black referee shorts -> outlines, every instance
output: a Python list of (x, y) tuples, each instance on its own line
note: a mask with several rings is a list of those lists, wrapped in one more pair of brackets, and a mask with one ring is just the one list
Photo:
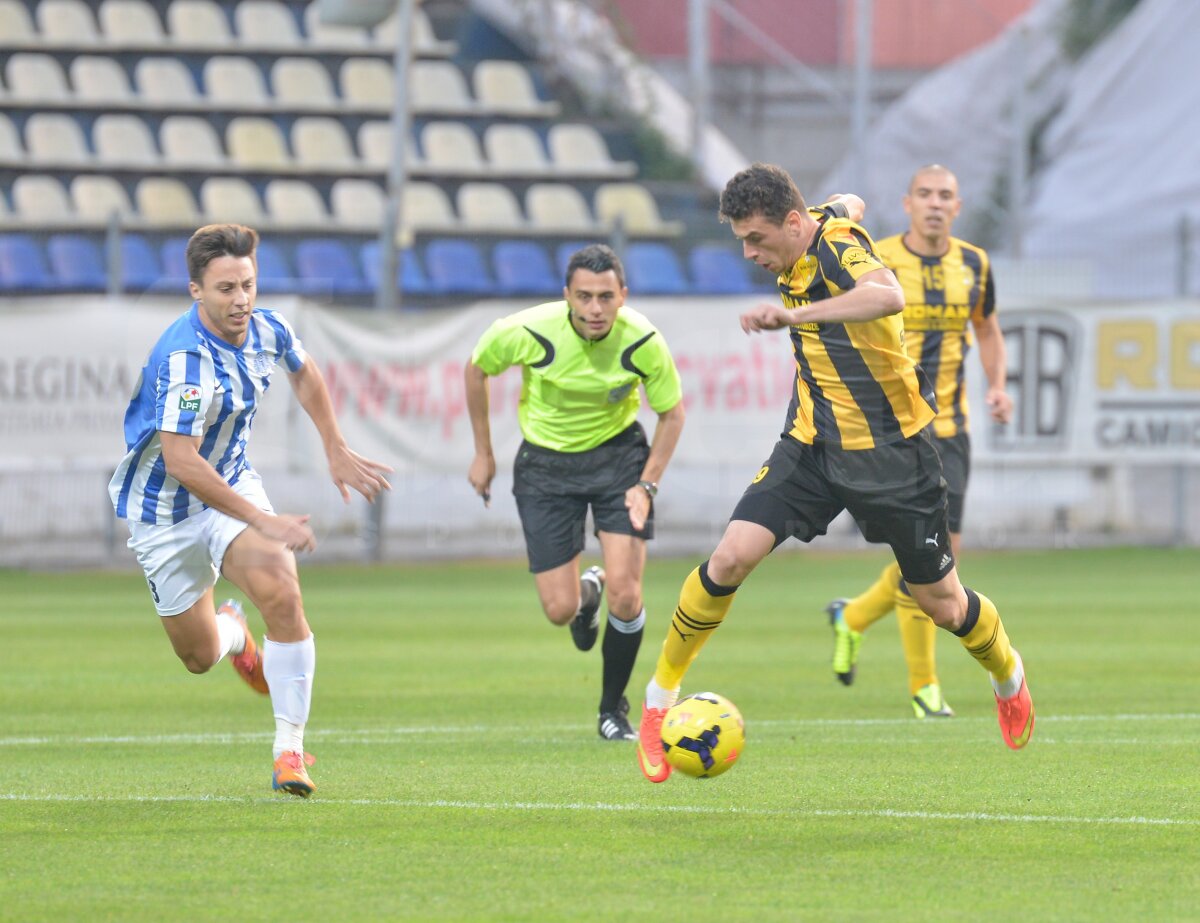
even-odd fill
[(554, 569), (574, 559), (584, 548), (587, 509), (591, 507), (595, 531), (629, 535), (646, 540), (653, 538), (653, 503), (644, 530), (633, 529), (625, 503), (625, 492), (639, 481), (649, 453), (646, 435), (640, 424), (636, 423), (619, 434), (591, 450), (577, 453), (562, 453), (524, 441), (519, 448), (514, 465), (513, 491), (525, 537), (530, 572), (539, 573)]
[(939, 458), (927, 431), (905, 440), (867, 450), (846, 450), (836, 447), (806, 444), (784, 436), (734, 509), (731, 520), (751, 521), (773, 532), (777, 545), (792, 535), (805, 543), (826, 532), (829, 524), (844, 509), (849, 510), (867, 541), (890, 545), (907, 583), (926, 584), (940, 581), (954, 565), (949, 538), (946, 491)]

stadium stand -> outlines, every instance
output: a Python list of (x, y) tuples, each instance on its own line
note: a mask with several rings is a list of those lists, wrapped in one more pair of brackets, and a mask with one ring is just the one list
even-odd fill
[(55, 287), (71, 290), (91, 290), (104, 289), (107, 283), (107, 270), (100, 246), (93, 240), (78, 234), (56, 234), (50, 236), (47, 244), (48, 264), (55, 278)]

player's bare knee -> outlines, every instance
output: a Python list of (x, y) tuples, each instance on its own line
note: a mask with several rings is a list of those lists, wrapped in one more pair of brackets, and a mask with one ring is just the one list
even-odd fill
[(625, 621), (631, 621), (640, 613), (642, 606), (642, 599), (640, 588), (634, 582), (626, 586), (617, 586), (609, 585), (608, 590), (608, 609), (619, 619)]
[(543, 600), (543, 609), (548, 621), (557, 626), (567, 625), (573, 618), (578, 610), (579, 600), (557, 600)]
[(722, 586), (739, 586), (750, 573), (757, 562), (751, 562), (742, 555), (735, 546), (723, 542), (711, 555), (708, 562), (707, 573), (710, 580)]

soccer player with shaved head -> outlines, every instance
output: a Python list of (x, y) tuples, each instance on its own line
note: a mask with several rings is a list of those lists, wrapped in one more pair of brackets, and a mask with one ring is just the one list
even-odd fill
[[(916, 170), (903, 203), (911, 224), (905, 232), (878, 242), (880, 260), (894, 272), (904, 291), (904, 347), (933, 383), (938, 409), (929, 431), (939, 454), (947, 487), (950, 542), (955, 559), (960, 560), (963, 514), (970, 467), (969, 411), (965, 385), (966, 360), (974, 340), (978, 344), (980, 360), (988, 383), (985, 400), (992, 421), (1008, 423), (1013, 403), (1006, 391), (1006, 349), (996, 313), (996, 297), (990, 260), (985, 250), (951, 235), (952, 226), (961, 208), (957, 177), (944, 166), (933, 164)], [(895, 562), (890, 563), (871, 587), (853, 599), (836, 599), (826, 607), (835, 636), (833, 668), (838, 679), (847, 686), (854, 681), (862, 633), (894, 608), (908, 670), (910, 703), (917, 718), (953, 716), (936, 673), (936, 626), (917, 604)]]
[(870, 235), (837, 202), (809, 209), (789, 175), (777, 166), (756, 163), (729, 180), (720, 198), (719, 214), (742, 243), (744, 256), (777, 275), (782, 304), (762, 304), (740, 315), (745, 333), (788, 329), (797, 368), (783, 434), (743, 494), (714, 553), (686, 578), (652, 678), (647, 685), (638, 743), (638, 767), (651, 782), (664, 782), (671, 770), (663, 755), (661, 728), (667, 710), (677, 701), (684, 676), (704, 644), (726, 617), (740, 586), (767, 555), (791, 536), (806, 542), (822, 534), (841, 511), (849, 509), (867, 541), (888, 543), (914, 599), (939, 627), (952, 632), (991, 677), (1003, 740), (1015, 750), (1028, 744), (1035, 717), (1020, 658), (1010, 643), (994, 603), (959, 582), (949, 538), (945, 482), (928, 427), (937, 414), (934, 387), (903, 347), (904, 291), (880, 259)]
[[(321, 436), (332, 480), (348, 503), (352, 488), (370, 500), (389, 486), (384, 475), (393, 469), (353, 453), (341, 435), (323, 377), (286, 319), (275, 311), (256, 308), (257, 232), (239, 224), (200, 227), (185, 248), (192, 306), (166, 329), (150, 352), (125, 417), (126, 454), (108, 485), (117, 516), (129, 521), (130, 546), (142, 566), (153, 601), (177, 656), (192, 673), (206, 673), (224, 658), (255, 691), (270, 697), (276, 725), (272, 787), (305, 798), (316, 789), (307, 769), (313, 758), (304, 752), (303, 736), (310, 710), (316, 654), (301, 595), (295, 553), (316, 547), (308, 515), (276, 514), (246, 453), (255, 413), (277, 369), (283, 368), (298, 400)], [(238, 601), (232, 599), (214, 608), (214, 586), (220, 575), (242, 591), (261, 613), (268, 632), (260, 650)]]

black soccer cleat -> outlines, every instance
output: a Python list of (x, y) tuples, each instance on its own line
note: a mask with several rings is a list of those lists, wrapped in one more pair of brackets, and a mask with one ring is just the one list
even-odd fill
[(580, 580), (581, 607), (579, 611), (569, 625), (571, 635), (576, 648), (582, 651), (588, 651), (595, 645), (599, 632), (599, 612), (605, 581), (605, 573), (599, 566), (592, 566), (585, 571)]
[(637, 739), (637, 733), (631, 726), (627, 717), (630, 706), (627, 698), (623, 695), (615, 711), (600, 713), (598, 723), (598, 734), (606, 740), (619, 741), (632, 741)]

